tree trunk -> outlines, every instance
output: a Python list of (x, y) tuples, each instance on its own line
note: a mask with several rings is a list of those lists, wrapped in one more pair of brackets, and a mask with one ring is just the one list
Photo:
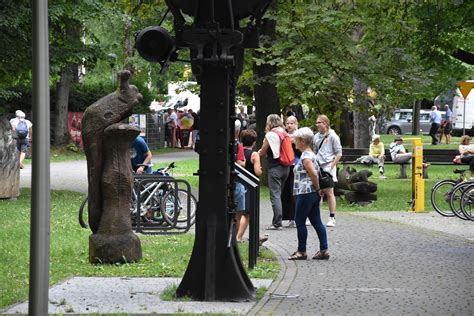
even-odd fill
[[(68, 142), (67, 126), (68, 118), (68, 105), (70, 92), (72, 83), (78, 81), (78, 65), (69, 63), (61, 67), (60, 80), (57, 85), (56, 94), (55, 121), (53, 133), (53, 144), (57, 146), (65, 144)], [(71, 41), (80, 42), (80, 33), (81, 25), (79, 21), (68, 18), (67, 23), (66, 32), (67, 38)]]
[(0, 199), (7, 199), (16, 198), (19, 194), (19, 157), (16, 144), (16, 140), (13, 136), (11, 125), (5, 116), (0, 117)]
[(353, 113), (354, 142), (354, 148), (368, 148), (370, 143), (369, 128), (369, 121), (367, 93), (367, 85), (362, 82), (358, 79), (354, 77), (354, 88), (356, 109)]
[(420, 114), (421, 104), (421, 100), (418, 100), (414, 102), (413, 110), (412, 123), (412, 135), (420, 135)]
[(73, 73), (74, 65), (67, 65), (62, 68), (61, 73), (61, 78), (57, 85), (56, 93), (55, 122), (53, 134), (53, 142), (55, 146), (66, 144), (68, 141), (67, 129), (68, 115), (68, 109), (69, 95), (73, 79)]
[(345, 147), (354, 148), (354, 135), (353, 130), (354, 132), (352, 114), (349, 110), (345, 110), (341, 112), (340, 121), (340, 137), (342, 146)]
[[(367, 94), (368, 85), (359, 78), (355, 77), (353, 79), (355, 99), (355, 104), (356, 108), (353, 114), (354, 140), (354, 148), (368, 148), (370, 143), (369, 128), (368, 120), (369, 116), (368, 112), (369, 108), (369, 104)], [(357, 26), (354, 31), (352, 36), (353, 40), (357, 43), (361, 40), (363, 35), (363, 31), (361, 26)], [(363, 50), (358, 53), (360, 59), (364, 59), (366, 54)]]
[[(256, 148), (260, 148), (263, 142), (265, 133), (266, 119), (269, 114), (280, 114), (280, 104), (275, 80), (276, 80), (277, 67), (274, 65), (266, 64), (256, 65), (254, 62), (253, 69), (255, 80), (254, 90), (256, 114), (256, 119), (257, 135), (258, 135)], [(276, 21), (274, 20), (265, 19), (263, 22), (262, 31), (262, 35), (270, 39), (270, 40), (263, 43), (267, 46), (272, 44), (270, 43), (275, 40), (276, 34)], [(266, 157), (262, 157), (262, 162), (264, 171), (261, 180), (265, 185), (267, 183), (266, 168)], [(254, 51), (254, 57), (261, 58), (261, 53)]]

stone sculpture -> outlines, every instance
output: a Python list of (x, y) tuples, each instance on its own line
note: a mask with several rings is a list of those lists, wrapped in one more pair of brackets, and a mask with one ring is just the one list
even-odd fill
[(10, 124), (6, 117), (0, 117), (0, 190), (0, 199), (13, 199), (19, 196), (19, 177), (20, 173), (19, 164), (19, 158), (16, 144), (16, 140)]
[(118, 90), (102, 98), (87, 108), (82, 121), (82, 134), (88, 169), (88, 211), (89, 225), (93, 233), (89, 239), (89, 260), (94, 263), (98, 262), (105, 263), (132, 262), (140, 260), (142, 255), (140, 240), (132, 231), (130, 216), (130, 208), (133, 179), (130, 162), (130, 147), (132, 142), (139, 134), (139, 129), (121, 121), (131, 115), (134, 106), (142, 100), (142, 96), (134, 85), (129, 85), (130, 71), (124, 71), (119, 74), (120, 84)]

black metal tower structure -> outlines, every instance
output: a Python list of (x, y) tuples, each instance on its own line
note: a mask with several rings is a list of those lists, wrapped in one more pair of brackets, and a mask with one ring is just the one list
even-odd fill
[[(200, 134), (199, 191), (199, 201), (196, 216), (196, 231), (195, 242), (191, 258), (184, 276), (177, 290), (177, 296), (189, 296), (196, 300), (213, 301), (236, 301), (251, 300), (255, 298), (255, 290), (243, 267), (235, 242), (235, 232), (232, 216), (235, 207), (233, 201), (234, 155), (235, 87), (238, 77), (242, 73), (244, 48), (258, 48), (258, 29), (261, 18), (272, 0), (165, 0), (174, 18), (175, 37), (171, 38), (162, 27), (149, 27), (137, 35), (136, 47), (142, 57), (150, 61), (160, 62), (164, 69), (169, 61), (176, 57), (176, 50), (182, 48), (190, 48), (192, 71), (201, 87)], [(238, 25), (245, 19), (246, 26)]]

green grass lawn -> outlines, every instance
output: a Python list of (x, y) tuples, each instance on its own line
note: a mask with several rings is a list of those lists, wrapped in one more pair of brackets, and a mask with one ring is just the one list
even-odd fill
[[(139, 235), (142, 244), (143, 258), (140, 262), (131, 264), (103, 265), (93, 265), (88, 262), (88, 239), (91, 230), (80, 228), (77, 219), (79, 205), (84, 196), (78, 193), (63, 191), (53, 191), (51, 200), (50, 269), (50, 285), (55, 284), (67, 278), (75, 276), (109, 276), (182, 277), (187, 266), (191, 254), (195, 236), (191, 234), (164, 236)], [(0, 237), (2, 241), (0, 249), (0, 309), (21, 300), (28, 298), (30, 216), (30, 190), (22, 188), (20, 197), (14, 201), (0, 200)], [(279, 271), (279, 266), (271, 252), (263, 247), (256, 268), (249, 272), (250, 277), (263, 278), (275, 278)], [(248, 249), (244, 244), (241, 253), (243, 262), (246, 267), (248, 260)]]

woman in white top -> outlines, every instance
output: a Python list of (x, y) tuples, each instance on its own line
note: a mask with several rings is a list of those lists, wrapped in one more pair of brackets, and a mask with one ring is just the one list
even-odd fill
[[(336, 166), (342, 155), (342, 148), (339, 136), (330, 127), (330, 123), (328, 117), (324, 115), (320, 115), (317, 117), (316, 124), (319, 132), (313, 137), (313, 151), (316, 153), (318, 165), (325, 171), (331, 173), (335, 184), (337, 181)], [(329, 220), (326, 226), (330, 227), (334, 227), (336, 223), (335, 219), (336, 201), (333, 188), (327, 188), (322, 191), (327, 197), (330, 216)]]
[(320, 203), (322, 192), (319, 185), (318, 172), (319, 167), (316, 161), (316, 156), (311, 148), (313, 137), (312, 131), (308, 127), (304, 127), (295, 131), (295, 140), (296, 148), (302, 152), (300, 159), (294, 168), (294, 185), (293, 190), (296, 200), (296, 206), (295, 219), (297, 231), (298, 243), (297, 251), (288, 258), (290, 260), (305, 260), (307, 257), (306, 248), (307, 236), (306, 219), (308, 218), (311, 224), (315, 229), (319, 239), (319, 250), (312, 258), (318, 260), (322, 260), (329, 259), (327, 236), (326, 230), (321, 220), (320, 213)]
[(275, 230), (282, 230), (282, 217), (283, 213), (281, 196), (285, 182), (288, 177), (290, 167), (281, 165), (278, 159), (280, 155), (280, 148), (281, 142), (277, 132), (281, 133), (284, 132), (284, 126), (281, 117), (276, 114), (271, 114), (267, 117), (266, 128), (267, 133), (266, 134), (262, 146), (258, 151), (259, 156), (267, 155), (268, 181), (269, 192), (270, 190), (270, 198), (274, 215), (272, 220), (272, 224), (266, 229)]

